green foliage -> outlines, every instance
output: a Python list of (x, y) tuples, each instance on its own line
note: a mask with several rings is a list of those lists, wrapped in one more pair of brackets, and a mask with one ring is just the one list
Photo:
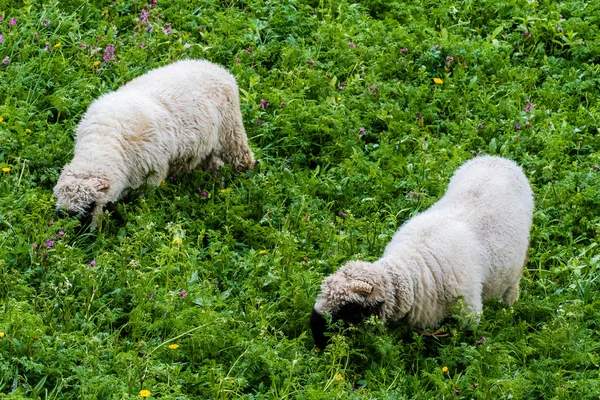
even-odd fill
[[(143, 389), (160, 398), (479, 398), (597, 398), (600, 388), (599, 291), (600, 117), (600, 4), (573, 0), (558, 3), (514, 0), (492, 2), (404, 1), (215, 1), (158, 0), (151, 8), (138, 1), (0, 1), (0, 118), (0, 182), (0, 345), (0, 394), (6, 398), (135, 399)], [(523, 166), (535, 190), (536, 206), (529, 263), (521, 284), (521, 297), (512, 309), (490, 301), (480, 324), (467, 332), (452, 320), (444, 326), (451, 338), (424, 337), (399, 324), (384, 325), (375, 319), (336, 335), (325, 353), (315, 352), (307, 322), (322, 279), (351, 258), (376, 259), (402, 222), (434, 203), (443, 193), (453, 171), (466, 160), (480, 153), (507, 156)], [(207, 173), (196, 171), (130, 197), (117, 206), (126, 222), (105, 219), (94, 234), (76, 234), (76, 221), (54, 221), (52, 190), (62, 167), (72, 156), (74, 128), (91, 101), (150, 69), (183, 58), (205, 58), (225, 66), (238, 78), (246, 129), (261, 165), (258, 170), (236, 175), (227, 167), (215, 183)], [(113, 58), (105, 50), (110, 44), (115, 48)]]

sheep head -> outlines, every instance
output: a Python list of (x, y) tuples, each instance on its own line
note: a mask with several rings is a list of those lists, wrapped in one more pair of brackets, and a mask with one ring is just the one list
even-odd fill
[(102, 210), (102, 206), (105, 202), (105, 195), (111, 185), (107, 179), (91, 175), (83, 174), (74, 174), (64, 170), (54, 189), (54, 196), (56, 201), (57, 211), (57, 217), (61, 218), (68, 217), (78, 216), (82, 226), (89, 226), (93, 224), (93, 218), (99, 206)]
[(332, 322), (342, 320), (348, 323), (359, 324), (364, 319), (372, 315), (381, 315), (381, 310), (386, 301), (384, 289), (386, 278), (384, 270), (368, 262), (353, 261), (346, 264), (335, 273), (324, 280), (321, 285), (321, 292), (311, 315), (311, 329), (316, 345), (322, 349), (328, 344), (328, 338), (324, 335), (328, 328), (324, 313), (331, 314)]

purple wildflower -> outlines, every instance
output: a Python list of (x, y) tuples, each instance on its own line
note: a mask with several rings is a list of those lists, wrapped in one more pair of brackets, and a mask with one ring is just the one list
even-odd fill
[(460, 390), (458, 389), (456, 389), (455, 392), (456, 395), (460, 394)]
[(184, 288), (182, 291), (181, 289), (180, 295), (182, 298), (186, 298), (187, 296), (187, 292)]
[(199, 30), (204, 31), (205, 27), (204, 29), (204, 26), (199, 26)]
[(49, 241), (46, 241), (45, 245), (48, 249), (49, 248), (53, 247), (55, 242), (51, 240), (47, 240)]
[(3, 41), (3, 37), (0, 33), (0, 43), (4, 42)]
[(0, 16), (0, 22), (4, 21), (3, 20), (3, 17)]
[(257, 125), (261, 125), (262, 123), (261, 119), (260, 121), (259, 119), (257, 122)]
[(408, 52), (408, 48), (404, 47), (406, 48), (403, 48), (399, 51), (403, 54), (409, 53)]
[(144, 24), (148, 22), (148, 18), (149, 14), (147, 10), (143, 9), (141, 10), (139, 17), (139, 22), (143, 24)]
[(520, 124), (516, 124), (515, 126), (515, 130), (518, 131), (521, 129), (521, 125)]
[(51, 49), (49, 45), (50, 44), (46, 44), (45, 46), (45, 50), (49, 52), (51, 51)]
[(171, 23), (167, 23), (165, 28), (163, 28), (163, 32), (167, 35), (170, 35), (172, 31), (171, 27), (172, 25)]
[(350, 41), (346, 44), (352, 48), (356, 48), (356, 44)]
[(140, 46), (141, 49), (144, 49), (145, 47), (146, 46), (142, 43)]
[(315, 62), (312, 60), (307, 60), (307, 64), (312, 67), (313, 66), (315, 65)]
[(3, 60), (2, 64), (5, 66), (8, 66), (10, 63), (10, 57), (8, 56), (6, 56)]
[(203, 197), (207, 197), (207, 192), (205, 191), (203, 191), (199, 194)]
[(341, 218), (345, 218), (347, 215), (346, 213), (342, 211), (342, 212), (339, 213), (339, 215)]
[(241, 60), (238, 56), (236, 59), (236, 63), (238, 64), (242, 61)]
[(365, 135), (365, 128), (363, 127), (362, 126), (359, 130), (359, 135)]
[(147, 32), (150, 33), (153, 31), (153, 28), (152, 24), (148, 24)]
[(526, 30), (524, 32), (523, 30), (523, 35), (528, 38), (531, 38), (532, 36), (532, 34)]
[(594, 170), (599, 170), (600, 168), (600, 167), (597, 163), (594, 167)]
[(51, 21), (47, 20), (46, 19), (43, 23), (44, 26), (46, 27), (50, 25)]
[(252, 52), (252, 48), (251, 47), (247, 47), (249, 48), (245, 49), (246, 54), (247, 53), (251, 53)]
[(561, 13), (559, 16), (559, 19), (563, 19), (563, 17)]
[(105, 48), (103, 58), (104, 61), (112, 61), (114, 57), (114, 54), (115, 48), (113, 45), (109, 45)]
[(454, 62), (454, 57), (452, 56), (447, 56), (446, 59), (446, 63), (448, 64), (452, 64), (450, 63)]
[(439, 50), (439, 46), (440, 48), (439, 44), (435, 44), (434, 48), (436, 49), (434, 50)]
[(149, 293), (151, 294), (148, 294), (148, 296), (151, 300), (152, 299), (154, 298), (153, 294)]
[(9, 22), (9, 23), (11, 26), (15, 26), (17, 24), (17, 20), (13, 18), (11, 18)]
[(529, 127), (531, 126), (531, 123), (528, 119), (525, 124), (528, 128)]
[(87, 48), (87, 44), (85, 43), (81, 43), (80, 46), (81, 48), (86, 49)]
[(409, 193), (409, 198), (412, 199), (414, 198), (414, 196), (412, 192)]
[(33, 245), (33, 248), (37, 248), (38, 246), (37, 242), (36, 244), (35, 242)]
[(476, 342), (477, 344), (481, 345), (485, 345), (486, 341), (487, 340), (485, 336), (482, 336), (482, 338)]
[(261, 108), (264, 109), (269, 107), (270, 105), (270, 103), (264, 99), (261, 98), (260, 103), (261, 101)]
[(64, 236), (65, 234), (65, 232), (64, 231), (60, 231), (59, 234), (60, 236)]

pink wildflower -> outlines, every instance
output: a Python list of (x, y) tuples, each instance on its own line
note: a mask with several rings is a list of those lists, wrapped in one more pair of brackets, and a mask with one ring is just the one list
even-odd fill
[(356, 48), (356, 44), (350, 41), (346, 44), (352, 48)]
[(13, 18), (11, 18), (9, 22), (9, 23), (11, 26), (15, 26), (17, 24), (17, 20)]
[(408, 48), (404, 47), (406, 48), (403, 48), (399, 51), (403, 54), (409, 53), (408, 52)]
[(0, 43), (4, 42), (3, 41), (3, 37), (0, 33)]
[(46, 20), (45, 20), (43, 24), (45, 27), (49, 26), (51, 22), (52, 21)]
[(180, 295), (182, 298), (186, 298), (187, 296), (187, 292), (184, 288), (182, 291), (181, 289)]
[(60, 236), (64, 236), (65, 234), (65, 232), (64, 231), (60, 231), (59, 234)]
[(261, 125), (262, 123), (261, 119), (260, 121), (259, 119), (257, 122), (257, 125)]
[(104, 61), (109, 61), (113, 60), (114, 56), (115, 47), (113, 45), (109, 45), (105, 48), (103, 58)]
[(147, 10), (143, 9), (141, 10), (139, 17), (139, 22), (143, 24), (144, 24), (148, 22), (148, 18), (149, 14)]
[(170, 35), (172, 31), (171, 28), (172, 24), (171, 23), (167, 23), (165, 29), (164, 27), (163, 31), (166, 35)]

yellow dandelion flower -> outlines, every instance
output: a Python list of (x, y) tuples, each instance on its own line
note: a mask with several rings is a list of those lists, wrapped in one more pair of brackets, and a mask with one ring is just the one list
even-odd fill
[(442, 369), (442, 370), (444, 373), (448, 372), (448, 367), (446, 366), (445, 365)]
[(103, 11), (102, 12), (103, 15), (108, 14), (108, 10), (105, 10)]
[(433, 79), (434, 83), (439, 85), (443, 84), (443, 80), (439, 78), (435, 78)]
[(232, 378), (231, 383), (232, 384), (236, 383), (235, 382)]
[(319, 353), (320, 349), (319, 348), (315, 348), (314, 351), (315, 353)]
[(29, 133), (33, 132), (29, 129), (25, 129), (25, 133), (29, 134)]
[(337, 99), (338, 103), (340, 101), (342, 101), (342, 99), (343, 98), (339, 97)]
[(227, 194), (228, 193), (231, 191), (231, 188), (226, 188), (228, 189), (221, 189), (220, 192), (221, 193)]
[(264, 255), (268, 253), (267, 252), (266, 250), (260, 250), (259, 253), (260, 255)]
[(96, 61), (93, 63), (94, 67), (98, 67), (100, 64), (100, 62), (98, 61)]
[(338, 375), (337, 373), (334, 377), (334, 381), (335, 380), (339, 382), (342, 382), (343, 381), (343, 377), (342, 375), (338, 373)]
[(143, 397), (149, 397), (151, 393), (149, 390), (141, 390), (139, 393), (140, 396)]
[(183, 243), (183, 239), (178, 237), (177, 237), (173, 239), (173, 244), (181, 245)]
[(60, 43), (56, 43), (53, 47), (56, 49), (60, 48), (61, 46), (61, 44)]
[(3, 170), (2, 171), (6, 173), (9, 173), (10, 172), (10, 168), (5, 167), (1, 169)]
[(0, 116), (0, 122), (3, 122), (4, 121), (3, 117)]
[(168, 346), (170, 348), (168, 349), (175, 350), (179, 348), (179, 345), (177, 344), (172, 344)]
[(158, 289), (159, 287), (159, 286), (157, 283), (155, 286), (155, 289)]
[(0, 339), (4, 337), (5, 335), (5, 333), (4, 332), (0, 332)]

